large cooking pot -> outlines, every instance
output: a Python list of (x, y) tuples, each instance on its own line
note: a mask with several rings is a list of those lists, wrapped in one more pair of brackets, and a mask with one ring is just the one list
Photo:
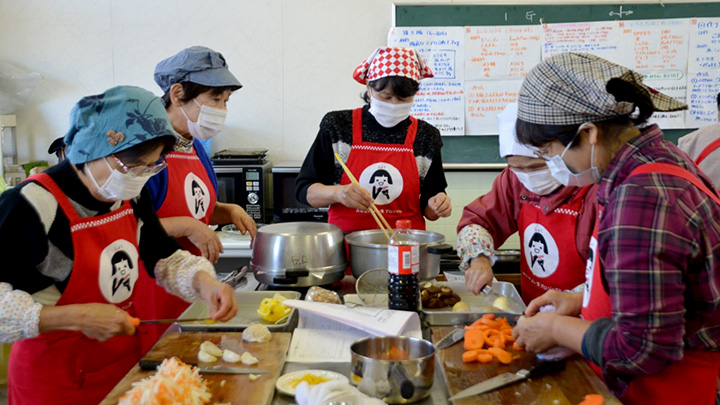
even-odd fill
[(275, 286), (288, 286), (301, 287), (330, 284), (343, 279), (347, 264), (343, 240), (343, 234), (340, 228), (332, 224), (312, 222), (289, 222), (267, 225), (259, 228), (253, 246), (250, 266), (257, 280), (262, 283)]
[(402, 336), (376, 336), (360, 339), (351, 345), (351, 362), (352, 382), (357, 386), (359, 390), (370, 396), (381, 399), (387, 404), (404, 404), (414, 402), (427, 397), (430, 393), (433, 382), (436, 350), (432, 343), (422, 339)]
[[(352, 232), (346, 235), (345, 240), (349, 246), (350, 263), (353, 276), (357, 278), (366, 271), (379, 268), (387, 268), (388, 254), (388, 240), (381, 229)], [(430, 231), (410, 230), (420, 244), (420, 271), (418, 277), (421, 281), (432, 280), (440, 273), (440, 255), (452, 251), (452, 246), (445, 244), (445, 237), (439, 233)]]

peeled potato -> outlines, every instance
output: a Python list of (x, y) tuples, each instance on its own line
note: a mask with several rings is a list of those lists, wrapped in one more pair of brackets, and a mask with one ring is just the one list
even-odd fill
[(216, 346), (213, 342), (209, 341), (203, 341), (200, 347), (200, 352), (205, 352), (215, 357), (221, 357), (223, 353), (223, 351)]
[(508, 311), (509, 309), (509, 302), (507, 298), (503, 296), (496, 298), (493, 303), (493, 306), (503, 311)]
[(250, 342), (265, 342), (270, 340), (272, 336), (271, 333), (267, 327), (261, 324), (252, 324), (243, 331), (243, 340)]
[(258, 359), (250, 353), (248, 352), (244, 352), (241, 357), (242, 363), (248, 365), (258, 364)]
[(213, 363), (217, 361), (217, 358), (211, 354), (208, 353), (202, 350), (198, 352), (198, 360), (203, 363)]
[(233, 363), (237, 362), (241, 360), (241, 356), (238, 354), (230, 350), (224, 350), (222, 356), (223, 360), (227, 362)]
[(468, 304), (464, 302), (460, 301), (462, 302), (458, 302), (453, 306), (452, 311), (455, 312), (465, 312), (470, 311), (470, 308)]

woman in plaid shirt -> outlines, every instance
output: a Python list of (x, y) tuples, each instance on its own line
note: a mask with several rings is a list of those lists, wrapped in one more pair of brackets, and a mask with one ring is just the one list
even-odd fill
[[(583, 354), (623, 403), (679, 403), (710, 404), (715, 402), (720, 359), (720, 201), (708, 178), (672, 143), (665, 141), (658, 125), (643, 125), (654, 111), (677, 111), (688, 107), (643, 85), (641, 74), (589, 54), (565, 53), (544, 60), (529, 73), (520, 90), (517, 130), (520, 142), (539, 147), (555, 177), (564, 184), (577, 186), (598, 183), (599, 217), (590, 247), (596, 260), (587, 266), (585, 293), (572, 294), (552, 291), (532, 301), (515, 329), (518, 343), (535, 352), (542, 352), (556, 345), (562, 345)], [(558, 311), (540, 313), (538, 308), (552, 303)]]

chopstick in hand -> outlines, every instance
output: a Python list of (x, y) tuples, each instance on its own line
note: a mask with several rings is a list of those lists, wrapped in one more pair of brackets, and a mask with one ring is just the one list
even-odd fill
[[(373, 217), (376, 222), (387, 238), (389, 239), (392, 233), (392, 229), (387, 222), (379, 210), (374, 203), (371, 203), (369, 212)], [(342, 160), (338, 153), (334, 153), (335, 157), (340, 164), (343, 170), (353, 184), (361, 187), (359, 183), (352, 173)], [(387, 233), (389, 229), (390, 233)]]

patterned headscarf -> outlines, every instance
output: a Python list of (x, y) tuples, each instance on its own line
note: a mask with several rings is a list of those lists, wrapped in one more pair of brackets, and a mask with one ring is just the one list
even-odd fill
[(544, 125), (571, 125), (604, 120), (618, 116), (631, 114), (635, 109), (635, 105), (625, 101), (616, 101), (614, 96), (607, 91), (606, 87), (609, 80), (617, 78), (630, 84), (651, 98), (656, 111), (674, 111), (687, 109), (687, 105), (644, 85), (642, 75), (634, 71), (591, 54), (579, 53), (560, 53), (544, 60), (533, 68), (523, 82), (518, 97), (518, 118), (526, 122)]
[(434, 77), (433, 73), (419, 54), (411, 48), (379, 47), (361, 64), (356, 68), (353, 74), (353, 78), (357, 81), (362, 84), (385, 77), (392, 76), (399, 76), (408, 78), (418, 82), (425, 78)]
[(70, 118), (70, 128), (63, 140), (67, 159), (74, 164), (84, 163), (114, 154), (151, 139), (166, 136), (176, 136), (161, 99), (145, 89), (132, 86), (119, 86), (110, 89), (101, 94), (82, 98), (73, 108)]

